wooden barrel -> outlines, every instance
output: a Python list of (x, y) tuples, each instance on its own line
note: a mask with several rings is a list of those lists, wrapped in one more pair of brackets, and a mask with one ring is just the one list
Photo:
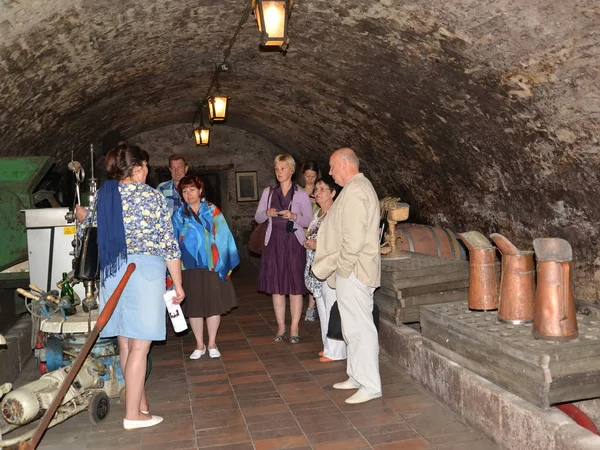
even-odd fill
[(462, 243), (457, 237), (454, 232), (449, 229), (424, 225), (401, 222), (396, 224), (396, 245), (398, 249), (408, 251), (436, 256), (450, 259), (463, 260), (467, 260), (467, 252)]

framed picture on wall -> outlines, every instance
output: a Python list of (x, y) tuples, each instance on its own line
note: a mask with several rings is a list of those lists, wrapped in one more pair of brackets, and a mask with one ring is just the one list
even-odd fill
[(245, 172), (235, 172), (236, 182), (236, 192), (237, 202), (245, 202), (258, 201), (257, 171), (249, 171)]

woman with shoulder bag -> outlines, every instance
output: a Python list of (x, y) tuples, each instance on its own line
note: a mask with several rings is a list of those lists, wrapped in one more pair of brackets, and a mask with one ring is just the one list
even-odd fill
[(305, 239), (304, 229), (311, 223), (312, 209), (308, 194), (291, 181), (295, 170), (295, 161), (291, 155), (283, 154), (277, 156), (274, 161), (275, 173), (279, 184), (272, 188), (264, 188), (255, 216), (256, 223), (269, 222), (265, 238), (265, 246), (261, 261), (259, 273), (258, 290), (271, 294), (278, 327), (274, 340), (278, 343), (285, 338), (286, 332), (285, 319), (286, 303), (285, 296), (290, 295), (291, 326), (289, 342), (293, 344), (300, 342), (299, 327), (302, 311), (303, 294), (307, 293), (303, 277), (306, 256), (302, 245)]
[(307, 232), (307, 238), (304, 243), (307, 255), (307, 260), (305, 272), (305, 282), (307, 287), (312, 293), (315, 299), (320, 321), (323, 346), (323, 351), (319, 353), (320, 361), (325, 363), (337, 360), (343, 360), (347, 358), (347, 349), (344, 341), (327, 338), (328, 327), (331, 309), (336, 300), (336, 292), (328, 286), (327, 282), (318, 280), (312, 272), (312, 264), (314, 260), (317, 246), (317, 235), (320, 227), (334, 201), (338, 188), (332, 178), (318, 179), (315, 184), (314, 194), (319, 208), (315, 213)]
[(147, 357), (152, 341), (166, 340), (166, 307), (163, 297), (165, 289), (164, 275), (168, 269), (172, 277), (175, 292), (174, 303), (181, 303), (185, 296), (182, 285), (180, 263), (180, 250), (174, 236), (169, 209), (163, 195), (146, 184), (149, 157), (148, 152), (122, 141), (106, 155), (105, 165), (109, 180), (105, 181), (97, 194), (96, 203), (90, 207), (83, 226), (97, 224), (100, 265), (100, 285), (99, 300), (101, 312), (124, 274), (128, 262), (136, 263), (136, 268), (127, 284), (111, 317), (100, 334), (103, 338), (117, 336), (120, 350), (120, 363), (125, 382), (125, 417), (122, 424), (126, 430), (150, 427), (162, 422), (162, 417), (150, 414), (144, 387), (146, 372)]

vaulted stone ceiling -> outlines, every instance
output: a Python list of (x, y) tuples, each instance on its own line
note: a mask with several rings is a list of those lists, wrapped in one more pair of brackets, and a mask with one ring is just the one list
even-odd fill
[[(566, 237), (575, 248), (578, 297), (594, 301), (600, 280), (598, 195), (600, 107), (600, 6), (596, 0), (419, 0), (412, 2), (397, 0), (296, 0), (290, 30), (291, 46), (287, 56), (258, 52), (259, 36), (251, 18), (243, 27), (229, 59), (232, 69), (220, 77), (222, 91), (233, 97), (229, 124), (262, 136), (303, 158), (318, 158), (324, 163), (330, 151), (345, 144), (354, 147), (381, 195), (399, 195), (411, 204), (415, 219), (461, 231), (501, 232), (520, 247), (529, 248), (534, 237)], [(215, 62), (219, 62), (247, 3), (243, 0), (151, 1), (81, 0), (0, 0), (0, 155), (54, 154), (59, 162), (113, 128), (129, 136), (164, 125), (191, 121), (195, 102), (205, 95)]]

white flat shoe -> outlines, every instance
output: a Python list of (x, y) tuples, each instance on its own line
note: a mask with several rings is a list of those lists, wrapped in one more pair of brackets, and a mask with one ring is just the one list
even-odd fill
[(123, 419), (123, 428), (126, 430), (130, 430), (151, 427), (157, 425), (163, 421), (163, 417), (154, 415), (148, 420), (133, 420)]
[(221, 357), (221, 353), (219, 352), (218, 348), (209, 348), (208, 350), (210, 358), (219, 358)]
[(199, 349), (194, 350), (190, 356), (190, 359), (195, 360), (200, 359), (206, 352), (206, 346), (201, 350), (197, 350)]
[(344, 390), (359, 389), (360, 386), (355, 383), (350, 379), (346, 380), (346, 381), (334, 384), (333, 387), (335, 389)]
[(346, 404), (358, 404), (366, 402), (381, 397), (382, 393), (380, 392), (376, 394), (370, 394), (362, 390), (358, 390), (357, 392), (347, 399), (345, 401)]

